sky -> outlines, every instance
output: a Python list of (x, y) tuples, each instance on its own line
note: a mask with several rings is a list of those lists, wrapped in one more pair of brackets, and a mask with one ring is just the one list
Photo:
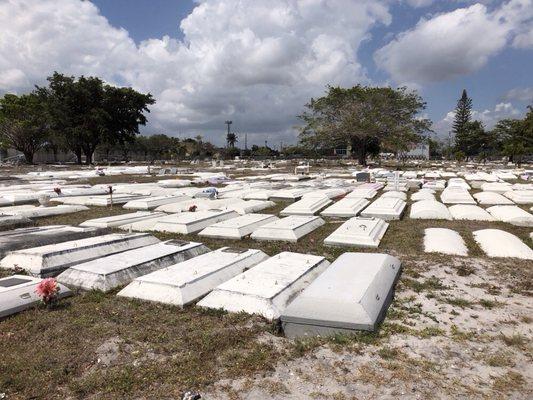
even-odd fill
[(357, 84), (380, 86), (405, 86), (418, 92), (428, 104), (422, 116), (431, 118), (436, 136), (447, 137), (453, 118), (453, 110), (462, 90), (466, 89), (474, 104), (473, 116), (490, 129), (501, 118), (521, 118), (533, 100), (533, 0), (481, 1), (453, 0), (93, 0), (0, 0), (0, 93), (24, 93), (46, 83), (46, 77), (57, 71), (67, 74), (99, 76), (109, 83), (151, 93), (156, 100), (142, 134), (164, 133), (182, 138), (200, 135), (220, 146), (225, 140), (225, 120), (233, 120), (232, 130), (238, 134), (241, 146), (247, 134), (248, 145), (268, 143), (271, 147), (296, 143), (298, 119), (308, 101), (325, 93), (327, 85), (353, 86)]

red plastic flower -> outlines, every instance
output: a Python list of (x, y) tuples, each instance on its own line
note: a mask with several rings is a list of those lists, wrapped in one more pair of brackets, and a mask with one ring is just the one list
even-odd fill
[(56, 300), (59, 292), (60, 288), (55, 278), (46, 278), (41, 281), (36, 287), (35, 292), (41, 299), (45, 304), (49, 304)]

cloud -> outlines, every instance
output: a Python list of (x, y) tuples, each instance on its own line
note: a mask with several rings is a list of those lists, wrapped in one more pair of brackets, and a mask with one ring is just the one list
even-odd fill
[(369, 32), (375, 24), (390, 24), (389, 3), (370, 0), (273, 0), (265, 2), (230, 0), (198, 0), (194, 9), (180, 24), (184, 40), (166, 36), (147, 40), (136, 45), (126, 30), (113, 27), (91, 2), (76, 0), (5, 0), (0, 3), (0, 92), (29, 90), (34, 84), (42, 84), (54, 70), (73, 75), (97, 75), (111, 83), (131, 86), (138, 90), (152, 93), (158, 101), (152, 109), (148, 131), (155, 132), (203, 134), (221, 144), (224, 119), (233, 119), (235, 130), (249, 133), (249, 138), (272, 137), (294, 141), (294, 132), (289, 128), (296, 122), (295, 118), (310, 97), (322, 94), (327, 84), (352, 85), (370, 81), (356, 55), (360, 44), (370, 37)]
[(406, 3), (410, 5), (411, 7), (418, 8), (427, 7), (433, 4), (434, 0), (406, 0)]
[(514, 36), (515, 46), (527, 45), (528, 39), (522, 37), (531, 27), (531, 19), (533, 15), (533, 0), (512, 0), (491, 11), (483, 4), (476, 4), (449, 12), (436, 15), (428, 19), (422, 18), (415, 27), (397, 35), (395, 39), (375, 52), (374, 57), (376, 64), (382, 69), (388, 72), (397, 83), (425, 83), (445, 80), (474, 72), (486, 65), (489, 59), (501, 51)]
[(513, 100), (522, 102), (531, 103), (533, 104), (533, 87), (528, 87), (524, 88), (515, 88), (510, 90), (506, 93), (504, 94), (503, 99), (508, 100)]

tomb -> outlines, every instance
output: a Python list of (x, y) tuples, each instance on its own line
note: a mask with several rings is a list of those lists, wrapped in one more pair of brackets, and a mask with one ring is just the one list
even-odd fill
[(93, 196), (86, 199), (83, 205), (90, 206), (103, 206), (105, 207), (113, 205), (122, 205), (127, 203), (133, 200), (140, 199), (147, 196), (134, 195), (130, 194), (113, 194), (112, 199), (109, 195), (105, 196)]
[(396, 198), (384, 198), (380, 197), (371, 204), (361, 212), (361, 216), (366, 217), (371, 217), (380, 218), (386, 220), (399, 220), (406, 206), (406, 202), (400, 199)]
[(191, 200), (191, 198), (187, 196), (155, 196), (157, 197), (140, 198), (142, 199), (132, 200), (127, 203), (122, 207), (126, 209), (147, 210), (153, 210), (158, 207), (166, 204), (177, 203), (181, 201)]
[(283, 312), (288, 303), (306, 287), (330, 265), (324, 257), (312, 255), (288, 252), (283, 252), (262, 262), (228, 281), (217, 286), (214, 290), (198, 303), (198, 306), (214, 309), (223, 309), (230, 312), (243, 312), (260, 315), (269, 320), (277, 319)]
[(177, 214), (168, 215), (166, 218), (162, 218), (153, 228), (154, 231), (187, 234), (195, 233), (200, 231), (210, 225), (239, 216), (239, 214), (232, 210), (203, 210), (205, 211), (185, 212)]
[(484, 205), (511, 205), (515, 204), (512, 201), (500, 194), (495, 192), (480, 192), (473, 194), (473, 196), (479, 204)]
[(329, 217), (354, 217), (358, 215), (370, 202), (364, 198), (346, 198), (346, 197), (328, 207), (320, 213), (322, 216)]
[(23, 216), (17, 215), (0, 215), (0, 229), (10, 229), (29, 226), (34, 224), (34, 222), (28, 218)]
[(200, 243), (177, 240), (169, 240), (107, 256), (73, 266), (64, 271), (57, 277), (58, 281), (72, 288), (75, 287), (87, 290), (95, 289), (106, 292), (129, 283), (138, 277), (200, 255), (209, 252), (209, 249)]
[(377, 248), (389, 225), (384, 220), (377, 218), (354, 217), (345, 222), (324, 240), (324, 245), (335, 246), (341, 246), (348, 247), (352, 246), (371, 247)]
[(272, 192), (268, 200), (277, 201), (288, 201), (293, 202), (298, 201), (304, 194), (313, 190), (309, 188), (293, 188), (291, 189), (280, 189)]
[(53, 216), (57, 215), (61, 215), (85, 211), (89, 209), (88, 207), (79, 205), (56, 205), (58, 206), (46, 207), (36, 207), (29, 209), (20, 211), (16, 214), (29, 218), (40, 218)]
[(515, 205), (511, 206), (502, 205), (498, 205), (487, 208), (487, 211), (494, 217), (498, 220), (504, 222), (512, 224), (512, 225), (528, 227), (533, 227), (533, 215), (529, 213), (521, 208)]
[(333, 202), (326, 197), (305, 197), (305, 195), (302, 199), (288, 206), (280, 212), (281, 216), (295, 215), (310, 216), (314, 215), (327, 206)]
[(421, 189), (411, 195), (411, 201), (430, 200), (435, 200), (434, 191), (435, 190), (427, 189)]
[(424, 219), (447, 220), (452, 220), (452, 216), (449, 211), (447, 207), (443, 204), (435, 200), (422, 200), (417, 202), (416, 202), (411, 205), (410, 214), (410, 219)]
[(133, 213), (114, 215), (116, 216), (104, 217), (85, 221), (79, 225), (87, 227), (89, 226), (105, 228), (112, 228), (141, 221), (155, 218), (165, 216), (165, 214), (160, 212), (139, 211)]
[(495, 221), (495, 218), (484, 209), (476, 205), (469, 205), (460, 204), (456, 205), (449, 206), (449, 211), (454, 219), (459, 220), (489, 221)]
[(266, 254), (259, 250), (224, 247), (215, 251), (204, 254), (137, 278), (118, 293), (118, 296), (133, 298), (170, 304), (182, 307), (196, 301), (216, 287), (268, 258)]
[(251, 238), (256, 240), (275, 241), (283, 241), (296, 242), (301, 238), (323, 225), (325, 222), (320, 217), (314, 216), (299, 216), (293, 215), (266, 224), (260, 227), (251, 234)]
[(109, 255), (153, 244), (159, 242), (158, 239), (148, 234), (140, 233), (133, 233), (131, 234), (112, 234), (59, 243), (13, 251), (7, 254), (0, 262), (0, 267), (6, 269), (12, 269), (21, 268), (33, 276), (38, 276), (42, 277), (53, 276), (74, 265)]
[[(38, 305), (41, 301), (40, 297), (36, 294), (35, 290), (42, 279), (32, 277), (24, 275), (13, 275), (8, 277), (0, 278), (0, 320), (5, 318), (11, 315), (25, 310)], [(60, 299), (72, 295), (72, 292), (66, 287), (60, 284), (57, 297)]]
[(407, 200), (407, 196), (406, 193), (398, 191), (390, 190), (392, 191), (388, 191), (382, 194), (381, 198), (397, 198), (402, 200), (405, 201)]
[(466, 190), (470, 190), (471, 188), (469, 184), (462, 178), (452, 178), (448, 180), (447, 187), (450, 188), (456, 188), (456, 187), (465, 189)]
[(504, 192), (504, 196), (508, 198), (517, 204), (533, 204), (533, 190), (517, 190), (511, 191), (512, 190)]
[(434, 252), (451, 255), (466, 256), (468, 255), (468, 250), (462, 237), (454, 230), (443, 228), (425, 228), (424, 243), (424, 251), (430, 253)]
[(529, 246), (522, 242), (519, 238), (512, 234), (498, 229), (484, 229), (484, 230), (473, 231), (474, 238), (483, 251), (490, 257), (510, 257), (531, 260), (533, 260), (533, 251)]
[(241, 215), (258, 212), (275, 206), (275, 203), (271, 201), (251, 200), (244, 201), (234, 202), (234, 204), (229, 205), (225, 208), (236, 211), (237, 213)]
[(510, 183), (502, 182), (486, 182), (481, 185), (481, 189), (484, 191), (500, 193), (504, 193), (510, 190), (512, 185)]
[(349, 333), (355, 330), (362, 330), (375, 331), (380, 323), (384, 318), (394, 295), (394, 288), (401, 270), (401, 263), (397, 258), (384, 254), (358, 253), (344, 253), (334, 262), (290, 303), (281, 314), (281, 323), (285, 335), (290, 338), (298, 338), (312, 336), (327, 336), (342, 333)]
[(211, 225), (199, 232), (199, 236), (211, 237), (211, 238), (234, 239), (240, 239), (251, 234), (256, 229), (268, 223), (279, 220), (277, 216), (269, 214), (246, 214), (234, 218), (216, 223)]
[(355, 189), (347, 195), (346, 196), (345, 198), (363, 198), (370, 199), (376, 196), (377, 192), (377, 190), (373, 188), (364, 188), (358, 187)]
[(476, 204), (476, 201), (472, 197), (469, 192), (465, 189), (460, 187), (448, 187), (441, 192), (441, 201), (446, 204)]

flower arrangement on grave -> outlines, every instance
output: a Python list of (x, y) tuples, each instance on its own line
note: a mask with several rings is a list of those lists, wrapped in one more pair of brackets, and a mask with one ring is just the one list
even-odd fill
[(59, 284), (55, 278), (46, 278), (41, 281), (36, 287), (35, 292), (40, 298), (43, 303), (47, 306), (51, 306), (56, 302), (58, 298), (58, 294), (60, 290)]

